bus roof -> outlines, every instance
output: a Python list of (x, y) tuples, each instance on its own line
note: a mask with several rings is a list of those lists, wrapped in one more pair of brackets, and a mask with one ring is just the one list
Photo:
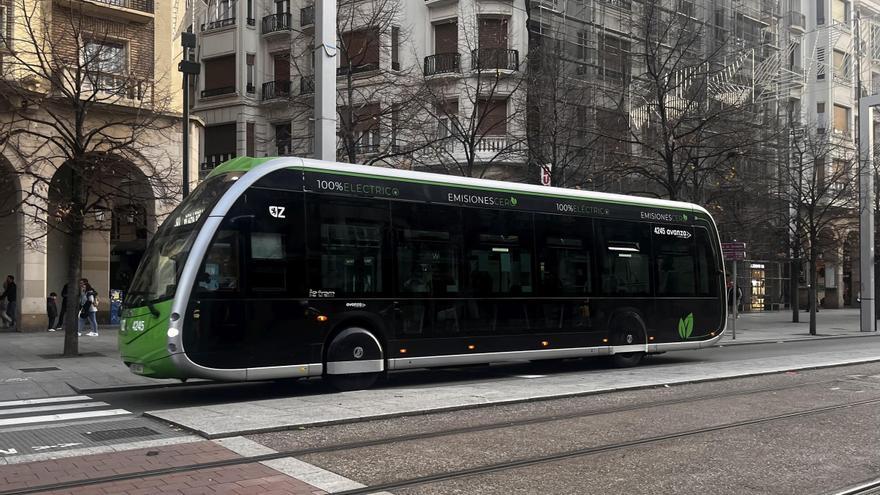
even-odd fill
[(212, 170), (208, 177), (234, 172), (246, 172), (268, 161), (278, 164), (282, 160), (290, 162), (289, 168), (310, 169), (327, 172), (338, 172), (345, 175), (389, 178), (402, 181), (441, 185), (454, 185), (486, 191), (513, 192), (538, 196), (568, 198), (578, 198), (607, 203), (645, 206), (688, 211), (697, 211), (710, 215), (701, 205), (691, 203), (616, 194), (502, 181), (396, 169), (383, 167), (348, 164), (295, 157), (266, 157), (260, 158), (238, 157), (221, 164)]

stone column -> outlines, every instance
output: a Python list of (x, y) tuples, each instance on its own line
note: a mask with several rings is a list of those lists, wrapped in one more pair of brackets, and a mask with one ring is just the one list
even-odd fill
[[(17, 281), (18, 288), (19, 320), (18, 331), (46, 331), (48, 324), (48, 318), (46, 312), (46, 283), (47, 267), (46, 242), (47, 232), (45, 208), (28, 205), (22, 205), (22, 213), (19, 217), (21, 237), (19, 235), (20, 249), (20, 277)], [(30, 188), (31, 184), (22, 184), (23, 188)]]

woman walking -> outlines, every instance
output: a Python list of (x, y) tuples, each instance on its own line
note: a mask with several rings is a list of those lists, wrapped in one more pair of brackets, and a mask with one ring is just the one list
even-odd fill
[(97, 294), (89, 283), (87, 279), (80, 279), (80, 306), (78, 326), (78, 335), (81, 336), (84, 324), (88, 320), (90, 327), (90, 331), (85, 335), (95, 337), (99, 336), (98, 331), (96, 318), (97, 308)]

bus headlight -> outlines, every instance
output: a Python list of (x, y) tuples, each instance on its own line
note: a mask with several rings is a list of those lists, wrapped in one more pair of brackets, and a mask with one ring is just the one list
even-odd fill
[(176, 338), (180, 333), (178, 329), (173, 327), (168, 329), (167, 334), (168, 338)]

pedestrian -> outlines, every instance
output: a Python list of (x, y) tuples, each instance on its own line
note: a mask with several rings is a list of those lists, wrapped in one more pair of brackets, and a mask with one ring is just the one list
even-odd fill
[(47, 298), (47, 305), (48, 327), (48, 332), (56, 332), (55, 322), (58, 312), (57, 303), (56, 305), (57, 295), (55, 292), (51, 292)]
[(8, 328), (14, 328), (15, 326), (17, 291), (17, 287), (15, 283), (13, 275), (8, 275), (4, 284), (4, 291), (2, 295), (0, 295), (0, 299), (5, 299), (6, 305), (5, 313), (3, 317), (4, 327), (8, 324)]
[(82, 336), (82, 330), (87, 320), (90, 326), (90, 331), (85, 335), (95, 337), (99, 336), (98, 331), (96, 317), (98, 300), (96, 292), (89, 283), (87, 278), (80, 279), (80, 297), (79, 301), (80, 305), (78, 325), (78, 335)]
[(61, 294), (62, 300), (57, 323), (55, 328), (58, 332), (63, 330), (64, 320), (67, 310), (68, 304), (68, 285), (69, 284), (65, 283), (62, 289)]

